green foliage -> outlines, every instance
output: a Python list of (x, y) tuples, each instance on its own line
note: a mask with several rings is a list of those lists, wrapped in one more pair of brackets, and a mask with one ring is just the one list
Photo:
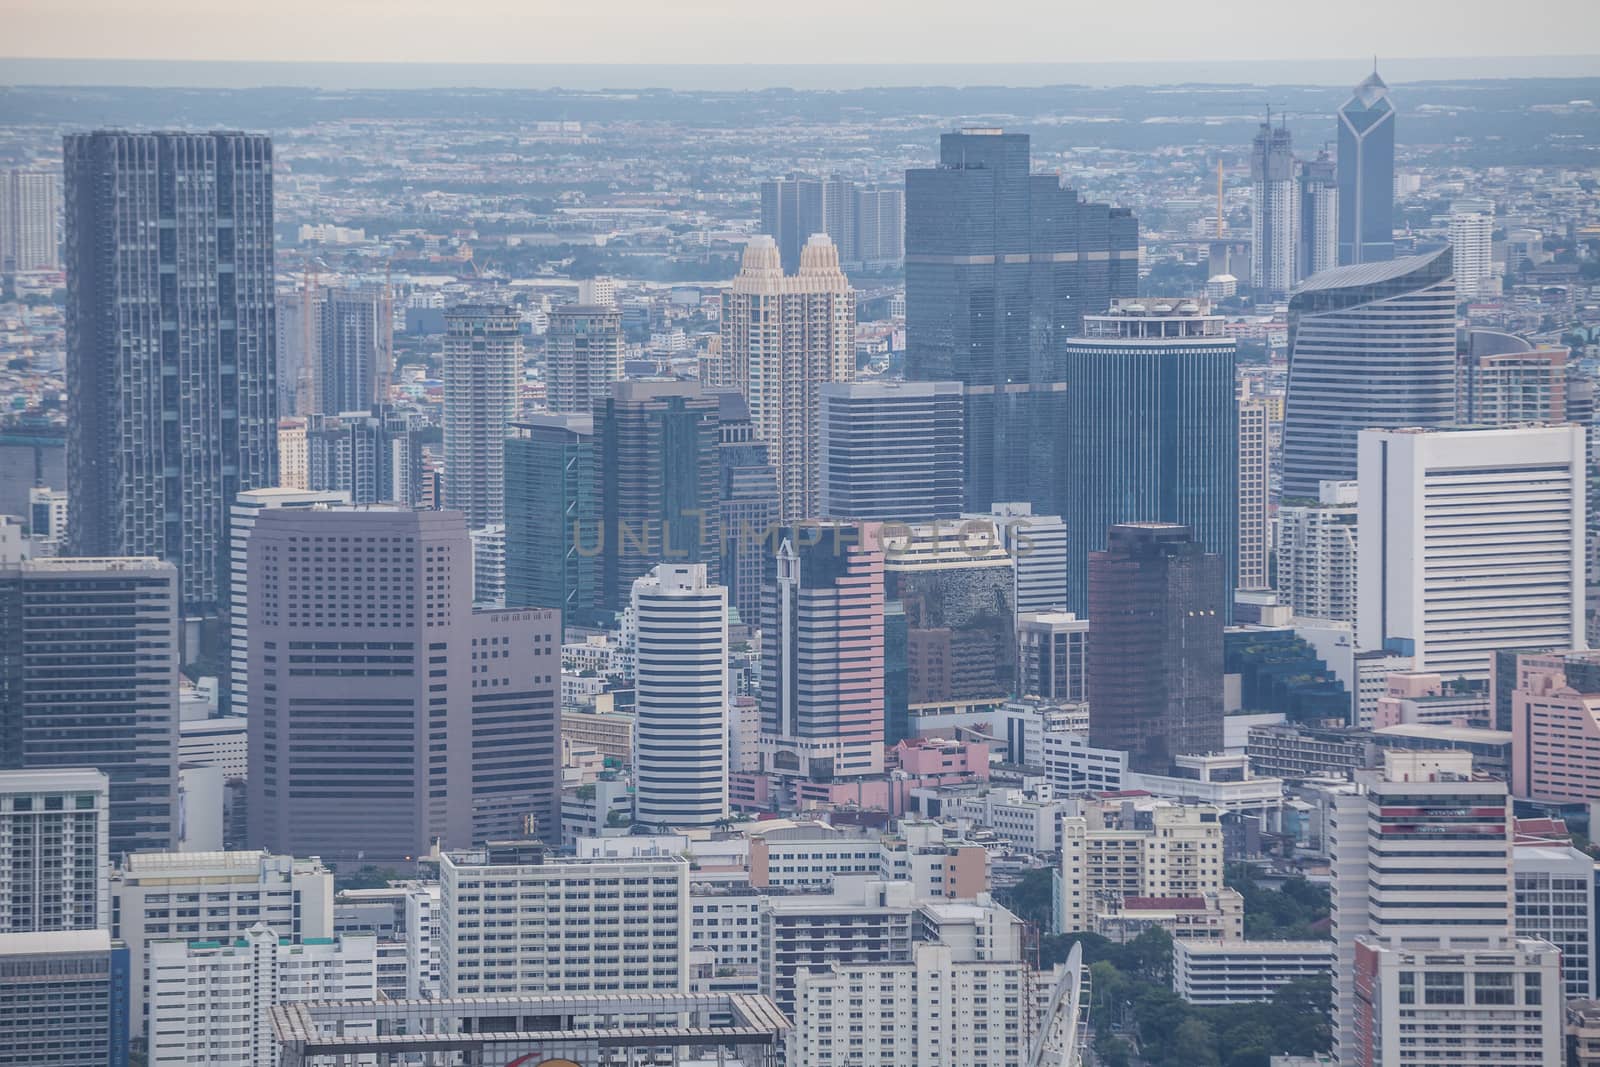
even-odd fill
[(1315, 925), (1330, 917), (1331, 899), (1328, 890), (1299, 877), (1285, 879), (1280, 890), (1259, 885), (1255, 869), (1242, 863), (1228, 866), (1225, 877), (1228, 886), (1237, 890), (1244, 899), (1245, 935), (1247, 939), (1294, 940), (1328, 939), (1332, 936), (1330, 927)]
[(401, 878), (400, 873), (393, 868), (379, 868), (373, 865), (365, 865), (355, 872), (347, 875), (335, 871), (335, 890), (386, 888), (390, 882)]
[(1053, 890), (1052, 886), (1053, 872), (1051, 868), (1042, 868), (1027, 872), (1015, 886), (1000, 891), (995, 894), (999, 902), (1023, 920), (1034, 924), (1041, 931), (1051, 930), (1055, 925), (1052, 913)]

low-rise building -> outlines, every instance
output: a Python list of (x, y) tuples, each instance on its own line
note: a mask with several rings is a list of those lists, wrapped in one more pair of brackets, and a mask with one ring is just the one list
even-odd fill
[(1331, 981), (1336, 946), (1330, 941), (1219, 940), (1176, 938), (1173, 943), (1173, 990), (1187, 1002), (1201, 1006), (1271, 1000), (1284, 985), (1301, 980), (1314, 980), (1325, 984)]
[(1224, 886), (1223, 832), (1220, 811), (1211, 807), (1186, 807), (1146, 798), (1142, 807), (1132, 801), (1077, 802), (1077, 813), (1062, 818), (1062, 855), (1058, 887), (1060, 932), (1099, 931), (1103, 918), (1117, 917), (1119, 924), (1163, 913), (1158, 923), (1187, 928), (1210, 927), (1200, 913), (1216, 913), (1219, 921), (1226, 907), (1223, 897), (1238, 895)]

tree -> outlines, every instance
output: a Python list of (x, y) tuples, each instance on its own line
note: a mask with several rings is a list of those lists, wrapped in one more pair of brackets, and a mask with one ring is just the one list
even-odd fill
[(996, 894), (1002, 904), (1024, 921), (1032, 923), (1041, 930), (1051, 930), (1055, 925), (1053, 911), (1053, 872), (1051, 868), (1040, 868), (1026, 873), (1016, 885)]

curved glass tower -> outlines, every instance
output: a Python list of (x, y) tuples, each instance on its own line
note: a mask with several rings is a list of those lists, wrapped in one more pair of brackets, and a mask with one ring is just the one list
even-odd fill
[(1455, 288), (1449, 247), (1428, 255), (1339, 268), (1313, 276), (1294, 294), (1289, 307), (1290, 358), (1283, 445), (1283, 498), (1317, 498), (1320, 480), (1356, 478), (1357, 435), (1362, 428), (1431, 427), (1449, 424), (1454, 415), (1456, 371)]
[(1388, 89), (1375, 70), (1354, 89), (1352, 97), (1338, 110), (1338, 261), (1342, 266), (1394, 259), (1393, 215), (1395, 111), (1388, 99)]

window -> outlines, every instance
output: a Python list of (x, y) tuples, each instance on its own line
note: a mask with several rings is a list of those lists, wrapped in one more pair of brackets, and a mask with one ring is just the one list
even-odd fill
[(1541, 974), (1536, 971), (1524, 972), (1524, 1004), (1534, 1006), (1542, 1004), (1542, 997)]
[(1515, 1005), (1514, 975), (1510, 972), (1485, 972), (1475, 975), (1474, 1002), (1478, 1005)]
[(1416, 1004), (1415, 979), (1415, 971), (1401, 971), (1398, 975), (1398, 1002), (1403, 1005), (1412, 1005)]
[(1425, 1003), (1429, 1005), (1465, 1005), (1465, 977), (1463, 973), (1428, 973), (1424, 974), (1425, 986)]

